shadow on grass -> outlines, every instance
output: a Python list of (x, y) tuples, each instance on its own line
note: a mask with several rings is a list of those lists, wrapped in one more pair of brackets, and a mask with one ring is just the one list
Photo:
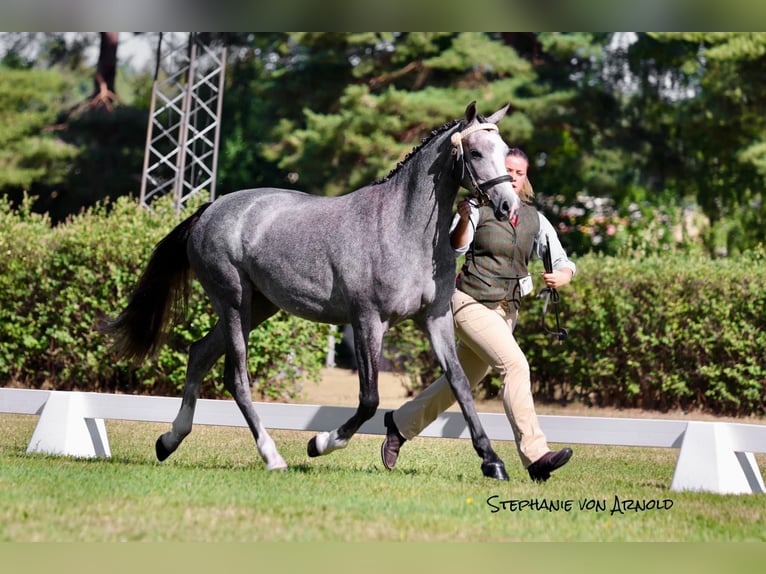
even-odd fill
[(389, 471), (380, 467), (373, 465), (333, 464), (312, 465), (307, 463), (297, 463), (289, 466), (288, 472), (293, 473), (311, 475), (326, 473), (350, 473), (364, 475), (377, 475), (382, 477), (389, 476), (430, 476), (432, 473), (425, 473), (421, 470), (413, 468)]

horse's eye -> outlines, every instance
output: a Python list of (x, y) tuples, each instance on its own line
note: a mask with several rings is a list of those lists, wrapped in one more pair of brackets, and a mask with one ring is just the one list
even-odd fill
[(475, 159), (479, 159), (483, 157), (482, 156), (481, 152), (475, 149), (471, 149), (470, 152), (471, 157)]

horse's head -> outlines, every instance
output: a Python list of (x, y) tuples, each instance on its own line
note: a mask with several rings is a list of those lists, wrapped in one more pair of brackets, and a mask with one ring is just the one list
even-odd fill
[(512, 185), (510, 176), (506, 173), (505, 162), (508, 146), (500, 137), (497, 125), (507, 112), (509, 105), (505, 106), (487, 118), (477, 115), (475, 101), (466, 108), (465, 116), (458, 131), (452, 134), (453, 153), (456, 157), (456, 166), (463, 185), (482, 200), (490, 203), (498, 220), (512, 218), (519, 211), (520, 199)]

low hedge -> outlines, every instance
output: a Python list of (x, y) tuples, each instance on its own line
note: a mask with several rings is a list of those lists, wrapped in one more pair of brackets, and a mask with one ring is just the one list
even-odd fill
[[(537, 401), (579, 402), (595, 406), (698, 410), (719, 414), (766, 416), (766, 254), (762, 248), (736, 258), (714, 260), (678, 253), (638, 259), (589, 256), (578, 259), (578, 274), (573, 283), (561, 290), (561, 319), (570, 337), (560, 345), (543, 333), (540, 324), (542, 300), (526, 297), (516, 333), (530, 363)], [(177, 222), (169, 205), (158, 204), (155, 213), (140, 209), (125, 197), (112, 204), (87, 211), (53, 228), (46, 217), (31, 213), (29, 200), (17, 210), (0, 198), (0, 383), (35, 388), (177, 395), (183, 383), (188, 345), (210, 330), (216, 318), (199, 285), (195, 281), (188, 322), (178, 325), (158, 356), (135, 368), (114, 360), (108, 352), (108, 341), (94, 328), (102, 318), (120, 311), (155, 245)], [(249, 366), (258, 396), (277, 399), (295, 397), (304, 380), (318, 380), (332, 327), (313, 323), (280, 313), (251, 333)], [(413, 393), (440, 374), (427, 341), (408, 321), (387, 333), (386, 352), (408, 376)], [(223, 397), (221, 361), (203, 386), (203, 397)], [(487, 395), (496, 392), (500, 382), (492, 375), (481, 385)], [(536, 261), (533, 273), (541, 271)]]
[[(544, 333), (541, 323), (542, 300), (531, 296), (525, 298), (515, 334), (529, 361), (536, 400), (540, 402), (580, 403), (590, 406), (665, 410), (679, 409), (740, 416), (766, 416), (766, 255), (763, 248), (736, 258), (714, 260), (678, 252), (640, 259), (587, 256), (577, 260), (578, 272), (574, 282), (560, 290), (561, 325), (568, 330), (568, 338), (560, 343)], [(403, 357), (405, 348), (416, 349), (412, 360), (400, 362), (413, 393), (432, 382), (440, 371), (422, 336), (407, 322), (388, 335), (391, 358)], [(497, 394), (501, 383), (497, 375), (490, 375), (481, 383), (478, 394), (485, 397)], [(547, 326), (554, 327), (553, 313), (549, 307)], [(533, 275), (542, 272), (539, 262), (534, 263)], [(538, 290), (543, 282), (536, 280)]]
[(532, 301), (527, 307), (518, 335), (532, 368), (536, 396), (548, 400), (580, 401), (588, 405), (658, 409), (701, 410), (717, 414), (765, 416), (766, 410), (766, 255), (763, 248), (736, 258), (714, 259), (678, 253), (639, 259), (587, 256), (578, 261), (578, 274), (573, 283), (561, 290), (563, 321), (571, 336), (561, 345), (547, 340), (539, 325), (540, 301)]
[[(166, 395), (178, 395), (184, 380), (188, 346), (207, 332), (217, 319), (199, 284), (195, 282), (189, 308), (189, 320), (175, 328), (170, 339), (156, 357), (136, 367), (115, 361), (109, 353), (109, 341), (95, 328), (104, 317), (116, 315), (124, 305), (155, 244), (178, 222), (169, 205), (159, 201), (154, 212), (141, 209), (125, 197), (110, 205), (96, 207), (52, 228), (47, 217), (30, 212), (31, 200), (14, 210), (5, 198), (0, 198), (0, 369), (0, 384), (24, 387)], [(254, 391), (263, 398), (293, 398), (304, 380), (318, 380), (326, 353), (330, 326), (314, 324), (280, 313), (251, 333), (249, 367), (255, 383)], [(202, 396), (213, 398), (225, 395), (222, 384), (223, 361), (219, 361), (203, 387)]]

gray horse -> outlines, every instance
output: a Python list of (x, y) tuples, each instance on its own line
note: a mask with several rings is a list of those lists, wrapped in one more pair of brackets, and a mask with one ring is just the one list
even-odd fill
[(359, 406), (354, 415), (335, 431), (319, 433), (308, 442), (308, 456), (324, 455), (345, 446), (362, 424), (373, 416), (378, 406), (378, 361), (385, 330), (409, 316), (427, 333), (438, 361), (445, 371), (466, 421), (485, 476), (508, 480), (504, 464), (495, 453), (477, 415), (467, 379), (456, 357), (450, 301), (454, 289), (455, 257), (448, 239), (454, 201), (461, 184), (492, 204), (498, 219), (510, 217), (520, 205), (504, 168), (507, 147), (496, 128), (508, 105), (486, 119), (477, 114), (474, 101), (467, 108), (464, 117), (436, 129), (383, 179), (341, 197), (319, 197), (292, 190), (269, 188), (243, 190), (222, 196), (181, 223), (158, 244), (124, 311), (104, 328), (113, 335), (117, 355), (138, 361), (157, 351), (172, 322), (181, 318), (192, 271), (207, 293), (220, 319), (212, 330), (190, 348), (182, 404), (171, 430), (158, 438), (155, 451), (160, 461), (172, 454), (191, 430), (200, 384), (215, 362), (225, 354), (224, 382), (244, 416), (269, 471), (288, 467), (253, 407), (246, 357), (249, 332), (281, 309), (312, 321), (352, 325), (360, 384)]

